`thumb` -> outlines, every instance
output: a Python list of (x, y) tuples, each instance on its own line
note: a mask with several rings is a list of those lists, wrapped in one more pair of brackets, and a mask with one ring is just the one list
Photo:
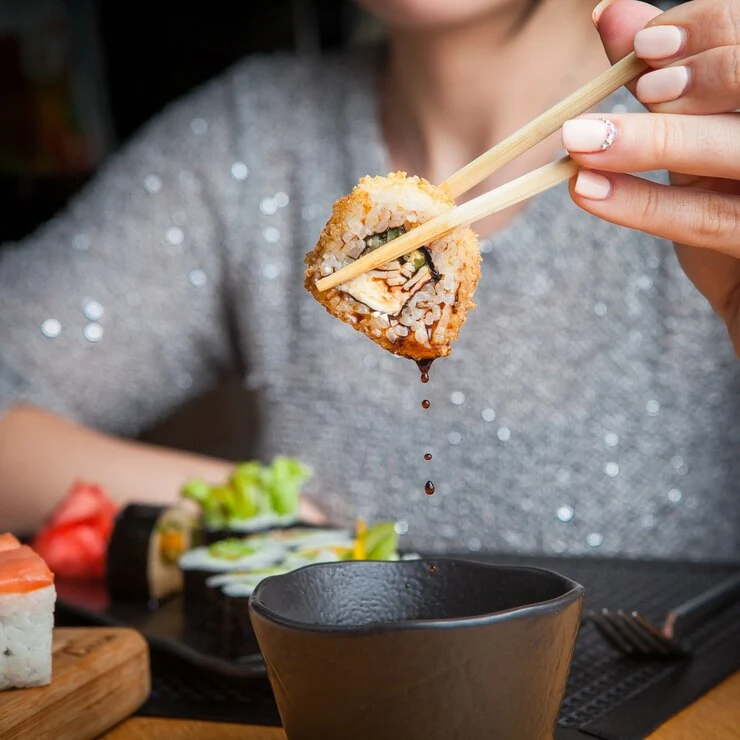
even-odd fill
[(661, 11), (652, 5), (638, 0), (605, 0), (594, 9), (594, 21), (611, 64), (621, 59), (633, 50), (633, 42), (635, 34), (644, 28), (649, 21), (661, 14)]

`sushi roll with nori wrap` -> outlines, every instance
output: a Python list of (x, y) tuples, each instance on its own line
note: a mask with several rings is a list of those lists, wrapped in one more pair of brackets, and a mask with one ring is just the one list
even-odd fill
[(259, 569), (270, 566), (283, 560), (286, 552), (285, 547), (272, 543), (250, 543), (247, 539), (231, 538), (196, 548), (185, 553), (178, 561), (184, 577), (184, 599), (186, 608), (201, 606), (206, 597), (208, 579), (215, 575)]
[(347, 541), (318, 541), (304, 544), (291, 550), (284, 561), (284, 565), (292, 569), (314, 564), (346, 561), (351, 560), (397, 560), (401, 557), (398, 552), (398, 543), (399, 537), (393, 522), (380, 522), (368, 528), (361, 520), (357, 525), (355, 536)]
[(366, 177), (346, 196), (335, 203), (332, 214), (314, 250), (306, 255), (305, 287), (332, 314), (392, 353), (418, 361), (430, 360), (448, 355), (469, 310), (474, 307), (473, 297), (480, 275), (480, 256), (477, 238), (471, 228), (463, 227), (413, 252), (324, 292), (319, 292), (315, 283), (404, 233), (452, 208), (455, 202), (441, 189), (418, 177), (409, 177), (402, 171), (383, 177)]
[(348, 547), (310, 547), (300, 548), (288, 554), (285, 561), (285, 565), (291, 569), (295, 569), (309, 565), (324, 563), (339, 562), (352, 559), (352, 546)]
[(288, 550), (292, 550), (303, 547), (340, 546), (351, 547), (354, 541), (354, 536), (350, 530), (341, 528), (311, 527), (293, 527), (285, 529), (273, 530), (246, 536), (245, 541), (250, 543), (271, 544), (282, 546)]
[(129, 504), (118, 514), (108, 547), (107, 564), (107, 581), (111, 601), (155, 603), (183, 590), (183, 578), (178, 563), (179, 558), (190, 549), (193, 530), (196, 524), (194, 515), (181, 507), (165, 507), (146, 504)]
[(292, 569), (281, 564), (272, 567), (258, 570), (234, 577), (224, 577), (221, 583), (220, 615), (224, 638), (224, 649), (231, 658), (252, 653), (257, 645), (256, 635), (253, 630), (249, 613), (249, 598), (258, 584), (266, 578), (287, 573)]
[(263, 465), (256, 460), (238, 464), (225, 483), (213, 485), (198, 479), (188, 481), (182, 488), (182, 497), (194, 502), (199, 507), (201, 526), (200, 532), (201, 544), (206, 545), (228, 538), (271, 529), (290, 527), (298, 523), (300, 488), (310, 476), (310, 470), (294, 458), (277, 455), (269, 465)]
[[(357, 560), (395, 560), (408, 557), (398, 554), (398, 535), (394, 522), (379, 522), (369, 528), (360, 520), (354, 533), (344, 528), (306, 527), (250, 535), (244, 538), (227, 540), (199, 550), (197, 558), (192, 552), (180, 559), (185, 575), (185, 596), (184, 603), (186, 628), (200, 635), (218, 636), (219, 650), (232, 658), (254, 651), (255, 639), (249, 616), (248, 601), (251, 593), (263, 579), (313, 564)], [(208, 560), (209, 572), (190, 568), (197, 561), (201, 569)], [(267, 565), (254, 564), (260, 558), (273, 560)], [(204, 561), (203, 550), (210, 551)]]

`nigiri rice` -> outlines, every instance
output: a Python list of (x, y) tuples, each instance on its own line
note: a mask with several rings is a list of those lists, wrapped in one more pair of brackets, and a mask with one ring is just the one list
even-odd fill
[(50, 683), (52, 674), (52, 638), (56, 597), (53, 575), (40, 556), (27, 546), (13, 546), (13, 541), (8, 537), (4, 537), (4, 548), (0, 553), (0, 690), (43, 686)]

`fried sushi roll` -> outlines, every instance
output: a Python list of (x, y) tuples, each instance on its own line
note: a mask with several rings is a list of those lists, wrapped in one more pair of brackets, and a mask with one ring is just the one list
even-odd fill
[(418, 177), (396, 172), (384, 177), (364, 177), (348, 196), (335, 202), (332, 215), (325, 227), (314, 250), (306, 255), (306, 287), (329, 312), (394, 354), (418, 361), (431, 360), (448, 355), (469, 310), (474, 307), (473, 297), (480, 275), (480, 257), (478, 240), (470, 228), (463, 227), (396, 260), (322, 293), (317, 290), (316, 282), (454, 206), (453, 200), (441, 189)]

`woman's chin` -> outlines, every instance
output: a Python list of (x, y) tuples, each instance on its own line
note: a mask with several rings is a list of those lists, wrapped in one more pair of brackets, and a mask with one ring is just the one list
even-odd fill
[(448, 0), (356, 0), (359, 5), (390, 27), (411, 31), (426, 31), (464, 24), (475, 20), (493, 11), (502, 9), (508, 6), (519, 7), (524, 5), (525, 0), (456, 0), (452, 2)]

